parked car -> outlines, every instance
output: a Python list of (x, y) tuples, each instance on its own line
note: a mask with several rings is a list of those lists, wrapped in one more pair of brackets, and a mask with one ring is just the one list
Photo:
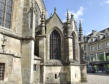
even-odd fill
[(105, 73), (109, 73), (109, 69), (104, 70), (107, 72)]
[(95, 73), (96, 72), (93, 66), (87, 66), (87, 73)]

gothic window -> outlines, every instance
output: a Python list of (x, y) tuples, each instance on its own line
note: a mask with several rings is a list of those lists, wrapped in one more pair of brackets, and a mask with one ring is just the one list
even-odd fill
[(50, 59), (61, 59), (61, 38), (59, 33), (55, 30), (51, 33), (50, 38)]
[(34, 53), (38, 58), (39, 56), (39, 38), (36, 38), (35, 40)]
[(75, 45), (75, 41), (76, 37), (75, 39), (75, 34), (71, 35), (73, 36), (72, 42), (73, 46), (72, 44), (73, 48), (73, 59), (75, 60), (76, 59), (75, 55), (76, 49), (75, 51), (76, 46), (75, 48), (76, 43)]
[(0, 0), (0, 26), (6, 26), (4, 27), (10, 28), (11, 24), (11, 20), (12, 8), (12, 0)]
[(5, 68), (5, 64), (4, 63), (0, 63), (0, 80), (4, 80), (4, 76)]

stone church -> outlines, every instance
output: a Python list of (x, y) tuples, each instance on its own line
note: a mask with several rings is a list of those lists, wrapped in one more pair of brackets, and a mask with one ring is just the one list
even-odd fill
[(83, 81), (86, 81), (87, 77), (86, 76), (86, 67), (84, 62), (79, 59), (83, 58), (81, 53), (82, 31), (81, 23), (80, 21), (79, 32), (77, 27), (76, 22), (73, 17), (73, 15), (71, 15), (71, 19), (68, 12), (67, 13), (67, 18), (65, 23), (63, 23), (59, 17), (56, 12), (56, 9), (54, 9), (54, 14), (52, 15), (47, 19), (46, 16), (46, 9), (43, 0), (0, 0), (0, 84), (70, 84)]

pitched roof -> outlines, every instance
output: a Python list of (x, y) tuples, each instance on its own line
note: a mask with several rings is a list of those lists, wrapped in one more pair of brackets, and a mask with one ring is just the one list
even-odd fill
[(50, 20), (56, 15), (56, 16), (62, 24), (63, 24), (63, 23), (56, 12), (54, 12), (54, 13), (51, 17), (46, 20), (46, 24), (49, 23)]

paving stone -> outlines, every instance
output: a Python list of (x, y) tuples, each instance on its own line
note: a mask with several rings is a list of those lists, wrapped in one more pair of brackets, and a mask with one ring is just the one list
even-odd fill
[(95, 73), (93, 74), (89, 74), (87, 75), (88, 79), (88, 82), (86, 83), (76, 83), (79, 84), (109, 84), (109, 74), (103, 73)]

